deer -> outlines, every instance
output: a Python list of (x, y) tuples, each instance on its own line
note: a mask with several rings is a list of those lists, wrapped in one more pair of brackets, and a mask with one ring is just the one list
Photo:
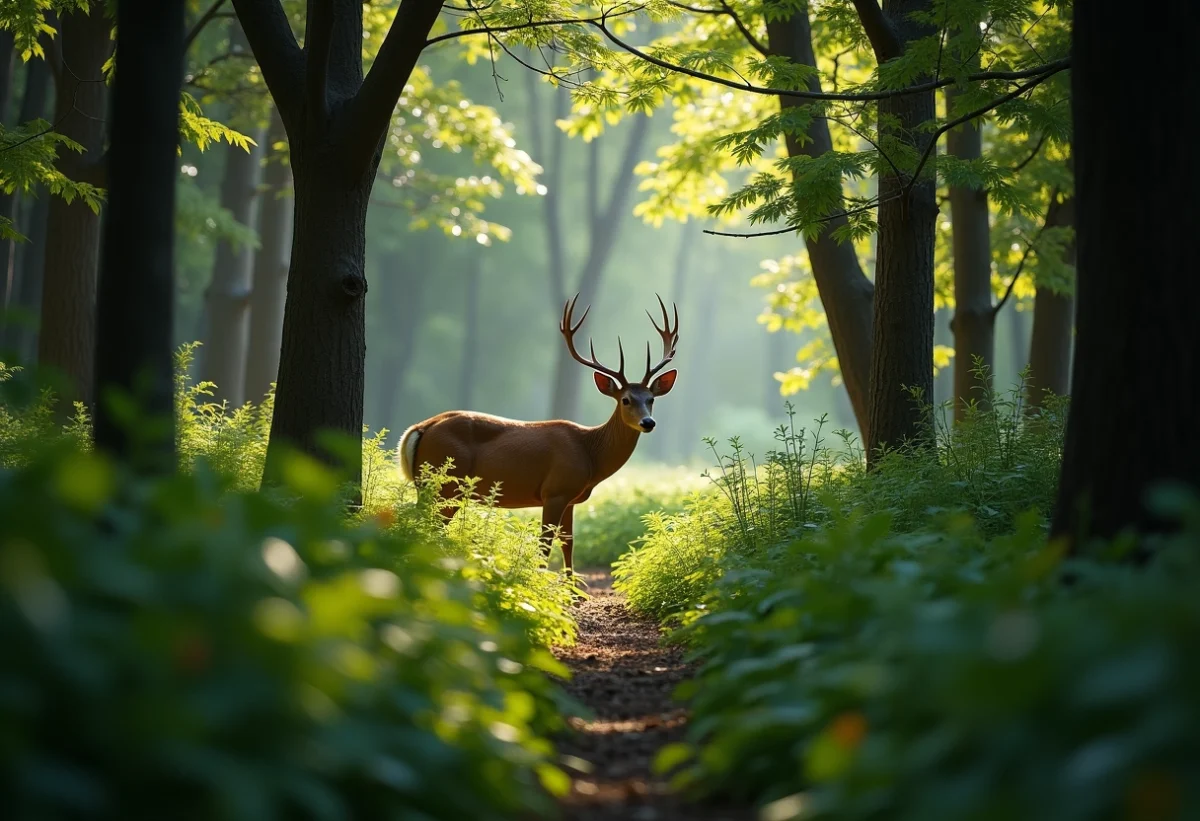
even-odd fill
[[(596, 356), (593, 342), (589, 339), (590, 359), (579, 354), (574, 338), (588, 316), (590, 304), (576, 323), (573, 319), (579, 294), (565, 303), (559, 329), (571, 358), (592, 371), (597, 390), (617, 403), (611, 417), (601, 425), (588, 427), (569, 420), (523, 421), (460, 409), (444, 412), (412, 425), (402, 434), (397, 452), (400, 471), (406, 480), (419, 485), (421, 464), (437, 468), (452, 459), (449, 475), (455, 478), (475, 477), (474, 493), (487, 497), (496, 489), (497, 506), (508, 509), (542, 507), (540, 542), (544, 555), (549, 559), (555, 532), (561, 544), (565, 571), (573, 572), (573, 514), (575, 506), (587, 500), (596, 486), (619, 470), (631, 457), (642, 434), (654, 431), (653, 400), (670, 392), (676, 381), (677, 369), (659, 373), (674, 358), (678, 341), (679, 313), (674, 303), (674, 325), (660, 296), (662, 326), (646, 311), (661, 339), (663, 352), (658, 364), (651, 364), (651, 344), (647, 342), (646, 369), (641, 381), (631, 382), (625, 375), (625, 354), (618, 336), (619, 364), (615, 370), (603, 365)], [(449, 503), (461, 493), (454, 482), (442, 486), (438, 496)], [(448, 524), (459, 507), (447, 504), (440, 510)]]

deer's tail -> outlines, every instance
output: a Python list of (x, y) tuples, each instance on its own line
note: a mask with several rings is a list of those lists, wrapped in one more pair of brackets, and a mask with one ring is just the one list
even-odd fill
[(417, 478), (416, 460), (418, 444), (424, 431), (414, 424), (403, 433), (398, 448), (397, 457), (401, 473), (405, 479), (416, 484)]

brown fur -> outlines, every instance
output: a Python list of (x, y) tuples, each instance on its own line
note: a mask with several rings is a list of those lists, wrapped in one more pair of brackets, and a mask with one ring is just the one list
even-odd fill
[[(655, 396), (667, 393), (674, 384), (675, 370), (658, 377), (649, 387), (637, 384), (622, 388), (607, 376), (595, 373), (597, 389), (617, 402), (613, 415), (604, 424), (590, 428), (567, 420), (527, 422), (467, 411), (447, 411), (415, 425), (402, 437), (400, 457), (406, 475), (418, 476), (422, 464), (440, 467), (453, 458), (452, 477), (478, 477), (475, 493), (484, 497), (498, 486), (498, 505), (505, 508), (542, 507), (546, 549), (553, 529), (561, 528), (565, 565), (571, 567), (573, 505), (586, 500), (595, 486), (626, 464), (637, 445), (645, 422), (653, 423), (651, 413)], [(418, 435), (411, 464), (405, 463), (404, 441), (413, 435)], [(442, 491), (447, 500), (457, 491), (449, 484)], [(452, 517), (456, 508), (447, 507), (443, 512)]]

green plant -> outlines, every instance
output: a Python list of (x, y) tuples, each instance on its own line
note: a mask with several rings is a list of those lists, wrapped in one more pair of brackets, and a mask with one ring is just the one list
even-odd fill
[(441, 545), (404, 537), (371, 519), (347, 523), (334, 478), (300, 455), (287, 466), (290, 496), (239, 491), (199, 458), (191, 470), (157, 481), (135, 480), (100, 457), (56, 440), (17, 470), (0, 469), (0, 630), (7, 641), (0, 665), (0, 776), (7, 817), (172, 818), (502, 818), (552, 807), (546, 788), (564, 788), (545, 735), (561, 727), (560, 704), (543, 672), (564, 673), (548, 653), (530, 641), (528, 629), (503, 617), (483, 579), (448, 559)]

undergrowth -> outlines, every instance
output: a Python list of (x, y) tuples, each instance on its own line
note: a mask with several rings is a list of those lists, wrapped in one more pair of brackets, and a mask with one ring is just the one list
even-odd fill
[[(692, 711), (687, 740), (663, 749), (657, 762), (677, 786), (701, 797), (717, 796), (761, 803), (763, 819), (1028, 819), (1191, 818), (1200, 804), (1200, 662), (1200, 606), (1193, 592), (1200, 581), (1200, 501), (1192, 491), (1162, 487), (1152, 499), (1159, 512), (1184, 523), (1180, 534), (1152, 545), (1156, 559), (1143, 569), (1100, 561), (1067, 560), (1046, 534), (1061, 456), (1065, 404), (1056, 400), (1036, 416), (1025, 413), (1022, 384), (953, 426), (939, 409), (934, 446), (890, 454), (870, 473), (848, 434), (825, 434), (822, 420), (805, 432), (789, 421), (776, 432), (777, 448), (758, 465), (736, 439), (716, 455), (712, 492), (693, 498), (684, 513), (652, 517), (642, 545), (619, 560), (615, 575), (631, 606), (675, 626), (674, 640), (686, 642), (701, 669), (680, 691)], [(1107, 556), (1118, 559), (1132, 547), (1128, 540), (1112, 543)]]

